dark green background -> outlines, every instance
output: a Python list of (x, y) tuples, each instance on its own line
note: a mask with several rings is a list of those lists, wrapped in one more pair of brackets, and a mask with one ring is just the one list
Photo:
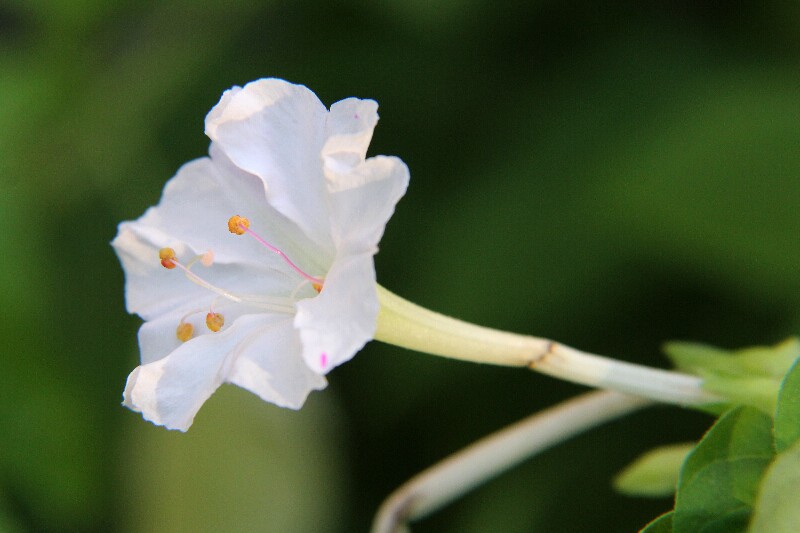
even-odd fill
[[(233, 387), (223, 387), (202, 409), (189, 433), (166, 432), (119, 406), (126, 375), (137, 364), (136, 319), (123, 308), (123, 274), (109, 245), (119, 221), (137, 217), (160, 197), (162, 186), (179, 165), (206, 152), (203, 118), (225, 88), (267, 75), (308, 85), (327, 105), (347, 96), (374, 97), (382, 107), (371, 153), (399, 155), (410, 165), (412, 181), (382, 242), (377, 264), (380, 283), (415, 302), (484, 325), (555, 338), (576, 347), (646, 364), (665, 366), (659, 344), (668, 339), (700, 340), (727, 347), (774, 342), (800, 330), (800, 149), (800, 4), (793, 1), (710, 2), (691, 1), (589, 3), (464, 1), (248, 2), (15, 0), (0, 7), (0, 531), (163, 532), (197, 531), (364, 532), (382, 498), (409, 476), (479, 437), (582, 389), (523, 371), (447, 361), (375, 343), (330, 375), (329, 390), (314, 394), (301, 412), (283, 411)], [(672, 503), (618, 497), (609, 487), (610, 477), (637, 454), (656, 444), (697, 438), (711, 421), (702, 415), (669, 407), (629, 417), (534, 459), (416, 526), (414, 532), (633, 531)]]

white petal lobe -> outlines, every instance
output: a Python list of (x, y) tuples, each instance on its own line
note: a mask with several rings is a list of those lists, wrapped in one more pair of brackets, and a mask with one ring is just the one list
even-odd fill
[(376, 156), (368, 160), (348, 175), (347, 180), (359, 183), (357, 187), (338, 191), (330, 195), (332, 234), (339, 253), (369, 252), (373, 254), (377, 252), (377, 245), (383, 233), (385, 225), (394, 212), (395, 205), (404, 194), (408, 186), (409, 176), (408, 167), (396, 157)]
[(371, 254), (365, 253), (338, 258), (326, 277), (324, 286), (319, 296), (301, 301), (294, 321), (295, 326), (299, 329), (303, 347), (303, 356), (308, 366), (315, 371), (324, 374), (336, 366), (351, 359), (374, 335), (379, 307), (375, 285), (375, 273)]
[(331, 252), (330, 236), (327, 225), (327, 210), (320, 158), (325, 132), (326, 109), (311, 91), (304, 87), (273, 79), (251, 82), (214, 108), (207, 118), (206, 131), (211, 139), (237, 167), (260, 178), (265, 186), (269, 203), (301, 228), (314, 243)]

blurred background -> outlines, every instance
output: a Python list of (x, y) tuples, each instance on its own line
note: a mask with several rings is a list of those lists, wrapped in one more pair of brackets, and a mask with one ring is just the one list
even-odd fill
[[(412, 183), (387, 229), (376, 263), (381, 284), (418, 304), (484, 325), (553, 338), (579, 348), (649, 365), (668, 366), (659, 346), (668, 339), (698, 340), (730, 348), (776, 342), (800, 331), (800, 149), (800, 4), (789, 0), (614, 2), (613, 9), (588, 2), (408, 1), (289, 2), (215, 1), (5, 0), (0, 12), (0, 532), (177, 532), (188, 531), (365, 532), (380, 501), (410, 476), (479, 437), (584, 390), (531, 372), (448, 361), (375, 343), (329, 376), (330, 386), (298, 412), (279, 409), (233, 387), (224, 387), (204, 406), (189, 433), (167, 432), (120, 406), (125, 379), (138, 362), (136, 331), (141, 321), (124, 312), (123, 274), (109, 244), (120, 221), (137, 217), (160, 197), (163, 184), (183, 162), (206, 154), (203, 118), (225, 89), (261, 77), (276, 76), (307, 85), (328, 105), (349, 95), (377, 99), (382, 116), (369, 153), (399, 155), (411, 167)], [(703, 414), (663, 406), (615, 422), (525, 463), (414, 527), (415, 532), (634, 531), (672, 504), (615, 495), (609, 479), (635, 456), (657, 444), (697, 439), (712, 421)]]

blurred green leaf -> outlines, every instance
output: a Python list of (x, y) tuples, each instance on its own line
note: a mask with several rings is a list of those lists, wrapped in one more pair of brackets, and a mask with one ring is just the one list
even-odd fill
[(707, 391), (718, 394), (728, 400), (731, 405), (747, 405), (758, 409), (765, 414), (772, 415), (775, 410), (779, 386), (775, 379), (755, 377), (751, 378), (710, 375), (704, 377), (703, 388)]
[(755, 407), (770, 415), (774, 413), (781, 381), (788, 370), (800, 353), (800, 339), (791, 338), (773, 347), (755, 347), (738, 350), (732, 352), (696, 343), (676, 342), (667, 343), (664, 348), (668, 356), (680, 370), (699, 375), (705, 379), (704, 389), (720, 394), (734, 404), (743, 404)]
[(647, 452), (638, 458), (617, 475), (614, 481), (614, 487), (622, 493), (633, 496), (656, 497), (664, 497), (674, 494), (676, 489), (681, 466), (687, 455), (694, 447), (696, 443), (681, 443), (659, 447)]
[(749, 532), (754, 533), (762, 533), (791, 532), (797, 531), (800, 526), (800, 473), (800, 442), (796, 441), (788, 448), (781, 452), (767, 470), (762, 481), (754, 511), (752, 523)]
[(775, 439), (775, 445), (778, 452), (782, 452), (800, 439), (800, 359), (799, 357), (782, 382), (777, 404), (774, 429)]
[(670, 342), (665, 344), (664, 349), (667, 355), (679, 369), (689, 372), (704, 372), (743, 377), (756, 376), (782, 379), (788, 370), (800, 354), (800, 339), (793, 337), (773, 346), (767, 347), (759, 346), (730, 351), (698, 343), (680, 342)]

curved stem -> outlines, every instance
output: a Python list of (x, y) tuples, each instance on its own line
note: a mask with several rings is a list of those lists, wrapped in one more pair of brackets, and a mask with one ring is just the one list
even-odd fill
[(591, 428), (652, 404), (649, 400), (607, 391), (595, 391), (567, 401), (536, 414), (476, 442), (412, 478), (392, 493), (381, 506), (373, 524), (372, 533), (398, 533), (405, 522), (420, 518), (444, 506), (479, 485), (533, 455)]
[(468, 361), (510, 366), (523, 366), (535, 371), (580, 384), (640, 396), (661, 402), (682, 405), (700, 405), (719, 402), (721, 398), (702, 389), (702, 379), (695, 376), (638, 365), (580, 351), (547, 339), (502, 332), (454, 319), (418, 306), (378, 286), (378, 294), (381, 305), (375, 339), (425, 353)]

